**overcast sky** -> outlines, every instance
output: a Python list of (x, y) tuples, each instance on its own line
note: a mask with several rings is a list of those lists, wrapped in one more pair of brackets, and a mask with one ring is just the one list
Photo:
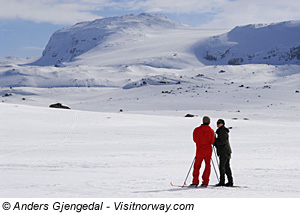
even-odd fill
[(162, 14), (175, 21), (197, 27), (210, 28), (232, 28), (238, 25), (243, 25), (257, 23), (269, 23), (290, 20), (300, 20), (300, 7), (299, 0), (130, 0), (126, 1), (122, 0), (0, 0), (0, 56), (8, 56), (25, 57), (40, 56), (50, 37), (55, 31), (82, 21), (87, 21), (99, 18), (132, 14), (147, 13)]

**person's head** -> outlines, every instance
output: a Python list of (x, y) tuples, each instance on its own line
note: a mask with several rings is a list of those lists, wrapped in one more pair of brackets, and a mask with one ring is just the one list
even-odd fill
[(225, 126), (225, 121), (222, 119), (218, 119), (217, 124), (218, 129), (220, 127)]
[(210, 118), (208, 116), (204, 116), (202, 120), (203, 124), (205, 125), (209, 125), (210, 123)]

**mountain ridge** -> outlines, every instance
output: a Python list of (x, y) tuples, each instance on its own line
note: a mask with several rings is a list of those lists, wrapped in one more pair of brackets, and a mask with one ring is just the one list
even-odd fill
[(268, 24), (253, 24), (242, 26), (238, 26), (229, 31), (221, 34), (211, 35), (203, 34), (199, 31), (198, 35), (193, 30), (201, 30), (175, 22), (162, 15), (154, 15), (143, 13), (138, 15), (128, 15), (99, 19), (92, 21), (78, 23), (72, 26), (56, 31), (51, 37), (45, 49), (41, 58), (31, 64), (38, 66), (52, 66), (50, 65), (62, 66), (67, 63), (76, 62), (79, 64), (102, 66), (117, 66), (126, 64), (133, 65), (147, 65), (159, 68), (183, 68), (183, 65), (229, 65), (252, 64), (270, 64), (274, 65), (293, 64), (300, 64), (300, 42), (298, 38), (300, 34), (300, 21), (295, 20)]

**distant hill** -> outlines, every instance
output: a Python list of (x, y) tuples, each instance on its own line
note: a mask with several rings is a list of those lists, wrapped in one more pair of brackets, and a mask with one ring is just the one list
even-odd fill
[(128, 15), (117, 17), (99, 19), (89, 22), (82, 22), (68, 28), (63, 29), (56, 32), (52, 35), (43, 53), (43, 56), (32, 64), (41, 66), (56, 65), (66, 62), (75, 61), (77, 57), (82, 55), (90, 51), (103, 52), (113, 49), (122, 49), (124, 44), (143, 39), (148, 32), (162, 32), (169, 29), (183, 28), (187, 26), (171, 21), (162, 15), (152, 15), (143, 13), (139, 15)]
[(271, 64), (275, 65), (292, 64), (300, 64), (300, 21), (289, 21), (287, 22), (275, 23), (267, 25), (254, 25), (240, 26), (235, 28), (229, 32), (218, 36), (209, 37), (206, 41), (199, 43), (195, 49), (196, 55), (199, 61), (206, 65), (224, 65), (229, 64), (229, 65), (252, 64)]

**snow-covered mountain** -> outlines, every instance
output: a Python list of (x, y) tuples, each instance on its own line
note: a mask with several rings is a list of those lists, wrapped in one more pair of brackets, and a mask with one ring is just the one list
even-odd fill
[[(212, 70), (205, 65), (269, 64), (273, 65), (288, 64), (300, 64), (300, 44), (299, 40), (300, 30), (300, 21), (293, 21), (264, 25), (250, 25), (237, 27), (226, 33), (222, 30), (204, 30), (183, 25), (172, 21), (161, 15), (139, 14), (141, 15), (130, 15), (101, 19), (90, 22), (82, 22), (68, 28), (60, 30), (54, 33), (46, 47), (41, 58), (30, 64), (21, 65), (14, 64), (14, 59), (7, 59), (0, 63), (0, 87), (86, 87), (119, 87), (123, 89), (129, 89), (143, 86), (156, 85), (176, 85), (180, 83), (193, 83), (196, 81), (191, 78), (195, 75), (204, 74), (202, 70)], [(289, 68), (290, 73), (296, 73), (293, 68)], [(236, 70), (232, 68), (226, 68), (227, 71)], [(209, 77), (213, 80), (217, 77)]]
[(228, 65), (251, 64), (270, 64), (274, 65), (293, 64), (300, 64), (300, 21), (289, 21), (287, 22), (275, 23), (267, 25), (266, 24), (241, 26), (235, 28), (229, 32), (221, 35), (208, 38), (205, 42), (203, 42), (196, 47), (195, 52), (198, 60), (207, 65), (223, 65), (230, 64)]
[[(128, 47), (132, 47), (134, 42), (143, 41), (151, 32), (155, 33), (159, 32), (160, 33), (170, 30), (177, 29), (183, 29), (187, 26), (172, 21), (161, 15), (152, 15), (143, 13), (139, 15), (127, 15), (119, 17), (106, 18), (88, 22), (82, 22), (70, 27), (58, 31), (53, 34), (44, 51), (43, 52), (43, 56), (33, 64), (42, 66), (53, 65), (58, 65), (62, 63), (78, 60), (79, 55), (82, 59), (90, 58), (83, 55), (91, 51), (94, 58), (99, 53), (106, 53), (109, 51), (120, 51), (123, 49), (128, 49)], [(100, 65), (102, 62), (101, 57), (97, 61)], [(145, 41), (144, 46), (149, 45)], [(143, 47), (147, 50), (151, 47)]]
[[(152, 15), (143, 13), (139, 15), (127, 15), (119, 17), (106, 18), (97, 20), (90, 22), (82, 22), (68, 28), (57, 31), (52, 36), (45, 49), (41, 58), (32, 64), (35, 65), (43, 66), (56, 65), (58, 66), (64, 63), (75, 62), (78, 64), (101, 66), (137, 65), (148, 65), (153, 67), (166, 68), (182, 68), (187, 65), (200, 65), (198, 61), (205, 65), (220, 65), (259, 64), (270, 64), (274, 65), (291, 64), (300, 64), (300, 21), (292, 21), (269, 24), (262, 24), (242, 26), (238, 26), (229, 32), (216, 36), (218, 32), (214, 35), (210, 35), (205, 32), (199, 32), (199, 29), (192, 28), (172, 21), (161, 15)], [(205, 39), (204, 36), (210, 36)]]

